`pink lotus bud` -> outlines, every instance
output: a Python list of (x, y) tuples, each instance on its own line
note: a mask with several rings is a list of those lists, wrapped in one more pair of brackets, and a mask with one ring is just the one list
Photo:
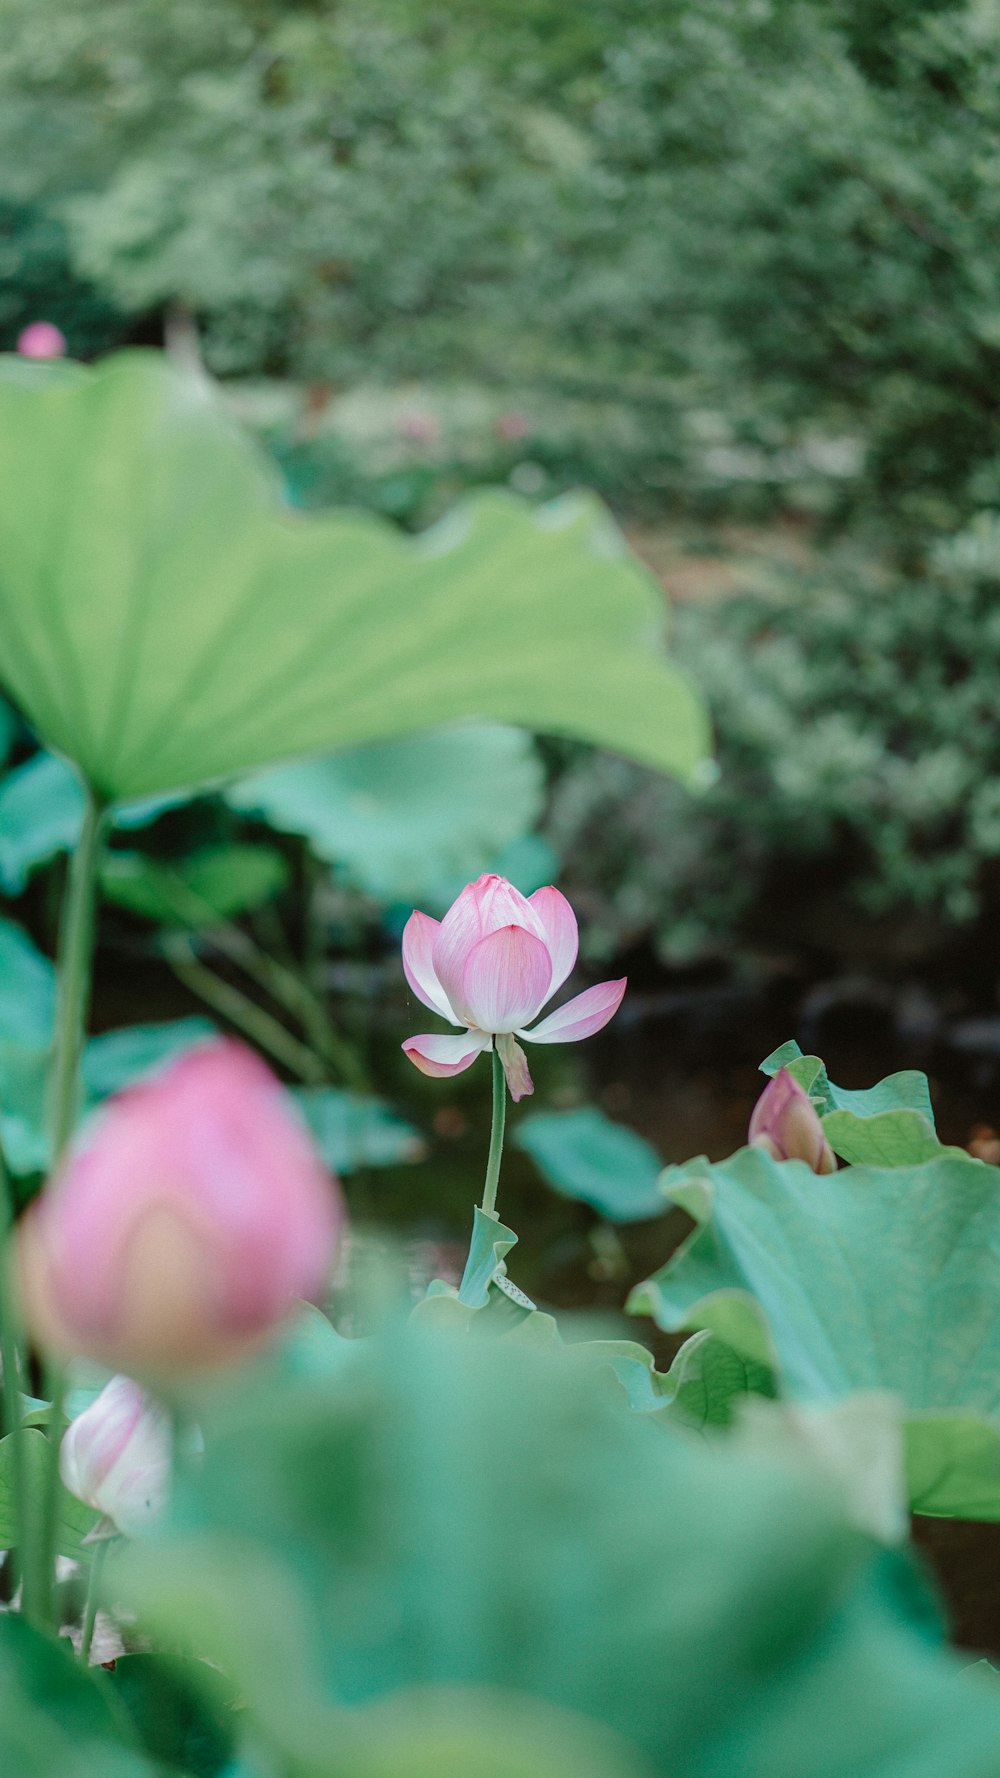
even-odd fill
[(112, 1521), (118, 1531), (130, 1536), (142, 1531), (164, 1508), (169, 1487), (171, 1436), (170, 1420), (166, 1409), (147, 1395), (130, 1377), (115, 1376), (89, 1408), (71, 1423), (63, 1439), (60, 1452), (60, 1473), (68, 1491)]
[(466, 1027), (459, 1036), (430, 1034), (409, 1038), (401, 1047), (423, 1073), (442, 1078), (463, 1072), (481, 1052), (497, 1048), (514, 1101), (534, 1092), (525, 1054), (514, 1038), (541, 1043), (574, 1042), (594, 1034), (610, 1021), (622, 1001), (626, 979), (602, 983), (579, 994), (530, 1030), (524, 1029), (568, 977), (576, 961), (578, 942), (577, 920), (564, 896), (552, 886), (541, 888), (527, 899), (503, 877), (486, 874), (463, 890), (441, 923), (416, 910), (407, 923), (402, 940), (403, 969), (410, 987), (423, 1003), (453, 1025)]
[(782, 1067), (770, 1082), (756, 1103), (750, 1121), (748, 1139), (751, 1144), (762, 1148), (777, 1160), (799, 1159), (804, 1160), (816, 1174), (827, 1174), (836, 1171), (835, 1158), (823, 1134), (821, 1121), (808, 1095), (786, 1068)]
[(40, 320), (29, 324), (21, 332), (17, 341), (17, 353), (27, 357), (41, 359), (61, 358), (66, 352), (66, 340), (60, 329), (48, 321)]
[(319, 1295), (325, 1286), (344, 1214), (339, 1190), (323, 1169), (299, 1120), (273, 1075), (253, 1053), (235, 1042), (222, 1041), (190, 1051), (153, 1080), (109, 1100), (20, 1226), (17, 1248), (21, 1296), (28, 1324), (41, 1343), (140, 1375), (161, 1375), (179, 1368), (221, 1362), (244, 1353), (285, 1316), (299, 1298)]

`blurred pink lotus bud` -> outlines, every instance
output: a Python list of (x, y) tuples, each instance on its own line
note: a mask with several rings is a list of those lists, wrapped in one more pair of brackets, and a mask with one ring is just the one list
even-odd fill
[(407, 922), (402, 941), (403, 968), (410, 987), (422, 1003), (455, 1026), (465, 1026), (460, 1036), (429, 1034), (409, 1038), (401, 1047), (423, 1073), (444, 1078), (466, 1070), (481, 1052), (497, 1048), (514, 1101), (534, 1092), (525, 1054), (514, 1037), (541, 1043), (575, 1042), (594, 1034), (610, 1021), (623, 999), (626, 979), (595, 985), (563, 1005), (530, 1031), (524, 1029), (568, 977), (576, 961), (578, 941), (577, 922), (567, 899), (551, 885), (526, 898), (500, 875), (484, 875), (464, 889), (440, 922), (416, 910)]
[(170, 1475), (171, 1431), (169, 1413), (130, 1378), (122, 1375), (114, 1377), (87, 1409), (72, 1422), (64, 1435), (60, 1452), (60, 1472), (67, 1491), (108, 1518), (120, 1532), (131, 1537), (146, 1528), (166, 1504)]
[(411, 411), (403, 416), (400, 425), (401, 435), (410, 443), (429, 445), (437, 442), (440, 435), (440, 427), (437, 421), (432, 415), (419, 411)]
[(827, 1174), (836, 1171), (835, 1158), (823, 1134), (821, 1121), (808, 1095), (786, 1068), (782, 1067), (770, 1082), (756, 1103), (750, 1121), (748, 1139), (751, 1145), (761, 1147), (776, 1160), (800, 1159), (818, 1174)]
[(516, 411), (511, 411), (503, 414), (496, 420), (495, 429), (498, 437), (505, 442), (515, 443), (520, 441), (529, 435), (531, 428), (530, 423), (523, 413)]
[(230, 1040), (189, 1051), (151, 1082), (126, 1090), (102, 1108), (49, 1187), (21, 1220), (17, 1245), (20, 1288), (27, 1323), (40, 1342), (64, 1353), (77, 1353), (134, 1374), (154, 1376), (237, 1357), (262, 1338), (303, 1297), (319, 1296), (325, 1286), (344, 1217), (342, 1200), (277, 1080), (253, 1052)]
[(58, 327), (48, 321), (40, 320), (29, 324), (22, 330), (17, 341), (17, 353), (27, 357), (41, 359), (57, 358), (66, 354), (66, 339)]

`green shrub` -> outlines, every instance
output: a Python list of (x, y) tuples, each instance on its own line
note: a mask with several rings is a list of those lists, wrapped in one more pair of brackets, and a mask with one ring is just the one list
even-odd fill
[(860, 919), (892, 922), (892, 945), (933, 941), (996, 904), (1000, 850), (1000, 730), (996, 710), (1000, 631), (994, 525), (988, 518), (939, 553), (932, 579), (905, 582), (845, 565), (835, 580), (827, 570), (719, 604), (682, 608), (678, 616), (677, 651), (708, 697), (717, 732), (719, 778), (699, 794), (686, 793), (619, 760), (580, 761), (567, 770), (555, 794), (548, 835), (565, 856), (574, 894), (598, 920), (597, 946), (608, 950), (652, 932), (662, 954), (685, 961), (729, 947), (734, 937), (852, 949)]

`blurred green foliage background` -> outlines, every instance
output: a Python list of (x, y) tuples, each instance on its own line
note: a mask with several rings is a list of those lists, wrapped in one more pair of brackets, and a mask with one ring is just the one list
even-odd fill
[[(690, 971), (796, 971), (807, 980), (858, 970), (894, 983), (944, 967), (965, 980), (955, 1016), (991, 1016), (1000, 882), (999, 616), (1000, 389), (1000, 5), (990, 0), (482, 0), (93, 0), (87, 8), (4, 0), (0, 66), (0, 345), (10, 349), (29, 320), (54, 320), (85, 359), (122, 343), (162, 343), (222, 378), (235, 412), (268, 444), (298, 505), (358, 504), (419, 530), (471, 486), (501, 483), (539, 501), (583, 483), (604, 495), (677, 607), (673, 650), (707, 692), (717, 732), (718, 779), (687, 790), (611, 756), (545, 743), (530, 836), (534, 869), (557, 873), (580, 909), (590, 956)], [(367, 882), (364, 919), (395, 920), (393, 896)]]

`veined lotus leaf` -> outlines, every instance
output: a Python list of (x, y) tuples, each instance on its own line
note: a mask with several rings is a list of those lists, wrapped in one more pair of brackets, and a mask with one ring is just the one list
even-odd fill
[(752, 1146), (717, 1165), (702, 1159), (667, 1170), (662, 1181), (668, 1197), (688, 1211), (698, 1225), (667, 1265), (633, 1292), (628, 1307), (651, 1315), (664, 1330), (708, 1329), (754, 1364), (774, 1365), (780, 1390), (797, 1401), (835, 1401), (857, 1390), (890, 1390), (904, 1405), (910, 1505), (918, 1511), (946, 1516), (1000, 1519), (1000, 1316), (995, 1279), (1000, 1275), (1000, 1171), (942, 1149), (937, 1158), (909, 1167), (856, 1166), (818, 1177), (799, 1161), (779, 1162)]
[[(235, 1390), (206, 1423), (204, 1456), (179, 1470), (172, 1507), (155, 1534), (112, 1554), (115, 1595), (138, 1611), (143, 1627), (178, 1649), (195, 1644), (201, 1660), (190, 1671), (209, 1690), (222, 1670), (247, 1704), (242, 1719), (273, 1768), (296, 1778), (431, 1778), (554, 1778), (593, 1770), (583, 1751), (545, 1734), (541, 1706), (591, 1722), (598, 1769), (618, 1775), (616, 1734), (640, 1770), (669, 1778), (984, 1778), (996, 1769), (1000, 1700), (907, 1624), (883, 1555), (843, 1517), (833, 1488), (810, 1482), (782, 1455), (745, 1454), (735, 1438), (710, 1447), (631, 1410), (599, 1368), (569, 1361), (572, 1348), (481, 1337), (415, 1317), (397, 1335), (352, 1341), (353, 1362), (323, 1377)], [(530, 1725), (545, 1756), (535, 1769), (505, 1756), (485, 1767), (453, 1730), (436, 1746), (422, 1735), (418, 1688), (455, 1689), (481, 1703), (495, 1687), (517, 1729)], [(393, 1717), (411, 1735), (379, 1763), (378, 1717)]]
[(418, 540), (408, 540), (372, 516), (343, 512), (309, 516), (281, 507), (275, 478), (255, 446), (238, 432), (205, 383), (182, 374), (157, 353), (125, 352), (71, 376), (0, 362), (0, 680), (48, 744), (69, 757), (104, 798), (118, 801), (225, 779), (271, 763), (416, 731), (473, 715), (580, 737), (687, 777), (706, 750), (707, 726), (699, 696), (657, 650), (663, 615), (656, 586), (631, 557), (599, 502), (575, 495), (537, 511), (506, 493), (476, 495)]

